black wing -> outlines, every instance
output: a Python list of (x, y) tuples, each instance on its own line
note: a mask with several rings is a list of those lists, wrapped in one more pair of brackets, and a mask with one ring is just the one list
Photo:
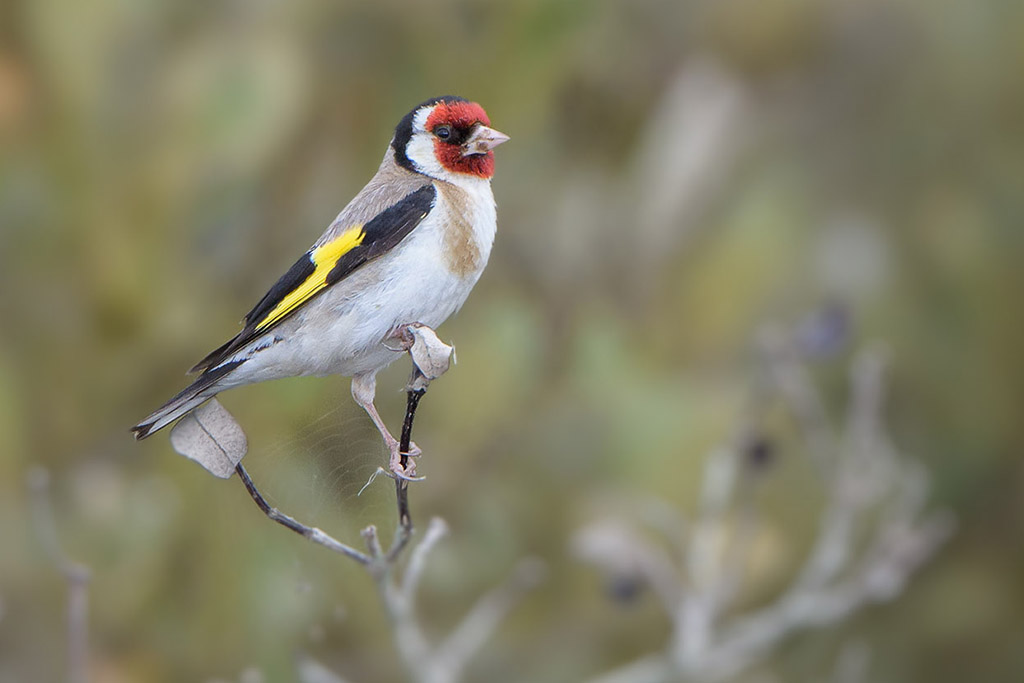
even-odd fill
[(239, 334), (201, 360), (191, 371), (196, 372), (214, 367), (226, 360), (238, 350), (275, 327), (324, 289), (344, 279), (364, 264), (388, 252), (400, 243), (427, 215), (434, 204), (437, 193), (432, 183), (409, 194), (364, 224), (356, 224), (342, 231), (335, 238), (308, 251), (288, 270), (246, 316), (243, 329)]

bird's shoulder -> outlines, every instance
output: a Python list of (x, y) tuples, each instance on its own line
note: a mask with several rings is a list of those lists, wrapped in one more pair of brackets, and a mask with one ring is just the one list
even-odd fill
[(424, 175), (412, 172), (397, 165), (391, 159), (385, 158), (384, 162), (372, 178), (341, 211), (324, 233), (313, 246), (314, 249), (333, 241), (355, 226), (368, 224), (390, 208), (401, 202), (410, 195), (433, 185), (432, 180)]

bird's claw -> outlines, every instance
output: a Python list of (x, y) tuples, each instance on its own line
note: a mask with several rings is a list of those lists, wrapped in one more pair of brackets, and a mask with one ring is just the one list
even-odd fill
[(408, 459), (403, 467), (402, 461), (403, 455), (409, 458), (414, 458), (418, 457), (422, 454), (422, 450), (414, 443), (410, 442), (409, 452), (401, 452), (399, 442), (395, 441), (387, 443), (391, 454), (389, 464), (389, 471), (388, 476), (406, 481), (422, 481), (425, 477), (416, 477), (416, 467), (415, 462)]
[[(385, 472), (385, 474), (391, 478), (408, 482), (417, 482), (425, 480), (426, 476), (413, 476), (414, 468), (406, 468), (403, 471), (400, 465), (397, 470), (393, 468), (390, 472)], [(411, 474), (406, 474), (407, 471)]]

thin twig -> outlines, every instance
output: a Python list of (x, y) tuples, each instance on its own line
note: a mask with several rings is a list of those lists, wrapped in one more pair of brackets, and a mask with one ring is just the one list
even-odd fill
[(811, 379), (806, 368), (797, 361), (797, 351), (787, 330), (773, 326), (766, 326), (758, 334), (758, 343), (766, 370), (775, 390), (787, 403), (792, 411), (815, 465), (823, 475), (828, 476), (828, 469), (835, 464), (829, 461), (829, 456), (834, 453), (837, 440), (822, 397), (818, 388)]
[(535, 557), (521, 560), (506, 581), (480, 598), (459, 624), (437, 650), (434, 659), (434, 666), (441, 672), (447, 675), (447, 680), (457, 680), (470, 659), (494, 633), (509, 611), (531, 590), (541, 582), (545, 572), (544, 564)]
[(337, 540), (316, 527), (310, 527), (281, 512), (269, 504), (257, 488), (242, 464), (238, 463), (235, 469), (251, 497), (267, 517), (313, 542), (352, 559), (365, 566), (371, 564), (371, 557)]
[(329, 669), (324, 665), (307, 654), (302, 653), (296, 657), (296, 666), (298, 679), (300, 683), (347, 683), (346, 680)]
[[(387, 555), (376, 555), (370, 569), (393, 630), (393, 636), (399, 657), (411, 680), (420, 683), (453, 683), (461, 679), (463, 671), (471, 658), (494, 632), (502, 619), (524, 594), (542, 580), (543, 566), (538, 560), (526, 560), (520, 563), (506, 582), (481, 598), (441, 645), (434, 645), (427, 638), (416, 614), (416, 593), (429, 555), (447, 531), (447, 526), (440, 518), (433, 518), (419, 544), (414, 547), (406, 573), (399, 582), (394, 576), (394, 564), (387, 560)], [(381, 552), (372, 527), (363, 532), (372, 554)]]
[(384, 557), (383, 548), (375, 525), (371, 524), (361, 531), (361, 535), (367, 547), (369, 553), (369, 557), (379, 565), (387, 564), (380, 559)]
[(676, 677), (677, 671), (671, 660), (663, 654), (654, 654), (642, 657), (632, 662), (588, 680), (588, 683), (666, 683)]
[[(371, 571), (382, 603), (393, 628), (393, 639), (400, 658), (412, 681), (428, 681), (432, 680), (424, 672), (428, 670), (425, 664), (430, 658), (431, 648), (415, 614), (415, 596), (400, 589), (393, 577), (394, 563), (389, 560), (388, 555), (382, 554), (374, 527), (370, 527), (363, 533), (372, 552), (376, 553), (377, 561)], [(421, 565), (425, 560), (425, 556), (436, 544), (441, 535), (440, 531), (444, 525), (431, 524), (428, 528), (429, 541), (423, 549), (424, 542), (415, 548), (420, 556), (416, 563)]]
[(430, 522), (422, 539), (412, 552), (402, 582), (402, 593), (406, 600), (413, 600), (425, 567), (427, 557), (434, 547), (444, 536), (448, 530), (447, 524), (440, 517), (434, 517)]
[[(408, 453), (410, 449), (413, 424), (417, 407), (426, 390), (410, 388), (407, 392), (407, 407), (402, 429), (399, 448), (401, 465), (404, 470), (408, 463)], [(395, 480), (399, 527), (407, 533), (397, 536), (395, 546), (401, 551), (400, 542), (403, 547), (412, 531), (413, 525), (409, 509), (408, 496), (408, 481), (397, 476)]]

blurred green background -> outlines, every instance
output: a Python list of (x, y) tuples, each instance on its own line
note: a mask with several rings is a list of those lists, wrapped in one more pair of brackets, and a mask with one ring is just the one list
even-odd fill
[[(745, 680), (820, 681), (841, 643), (851, 638), (871, 648), (871, 681), (1019, 681), (1024, 674), (1024, 43), (1024, 5), (1016, 0), (737, 0), (336, 2), (169, 2), (16, 0), (0, 12), (0, 681), (48, 681), (63, 677), (65, 585), (31, 532), (26, 475), (36, 465), (51, 471), (55, 520), (68, 554), (91, 567), (90, 655), (93, 681), (232, 681), (254, 669), (268, 681), (294, 680), (294, 657), (307, 652), (351, 681), (394, 681), (399, 674), (388, 630), (365, 572), (263, 519), (236, 480), (219, 481), (173, 453), (164, 434), (135, 444), (127, 428), (184, 385), (183, 370), (236, 331), (236, 321), (313, 240), (374, 171), (399, 117), (426, 97), (453, 92), (480, 102), (511, 141), (497, 152), (498, 236), (490, 266), (464, 310), (440, 331), (458, 347), (458, 366), (430, 389), (416, 425), (427, 480), (412, 489), (413, 513), (420, 525), (439, 514), (453, 527), (427, 572), (420, 609), (431, 631), (443, 632), (523, 555), (541, 556), (550, 574), (474, 661), (469, 680), (577, 681), (659, 647), (669, 627), (649, 594), (623, 605), (609, 599), (599, 577), (571, 557), (568, 540), (606, 494), (661, 497), (691, 511), (705, 453), (730, 436), (752, 384), (752, 339), (765, 322), (795, 324), (823, 308), (845, 311), (849, 337), (815, 366), (838, 420), (845, 396), (844, 365), (859, 343), (880, 338), (889, 345), (893, 380), (887, 416), (895, 443), (933, 475), (932, 503), (958, 515), (959, 531), (896, 602), (868, 609), (839, 627), (800, 635)], [(354, 495), (385, 454), (379, 438), (341, 379), (295, 379), (233, 391), (222, 399), (250, 434), (249, 471), (275, 505), (354, 543), (365, 524), (394, 525), (389, 483)], [(750, 579), (757, 597), (799, 566), (820, 502), (798, 478), (779, 475), (763, 515), (778, 545), (768, 566)], [(400, 421), (405, 362), (381, 377), (378, 405), (391, 425)], [(780, 469), (801, 464), (795, 449), (782, 448)]]

